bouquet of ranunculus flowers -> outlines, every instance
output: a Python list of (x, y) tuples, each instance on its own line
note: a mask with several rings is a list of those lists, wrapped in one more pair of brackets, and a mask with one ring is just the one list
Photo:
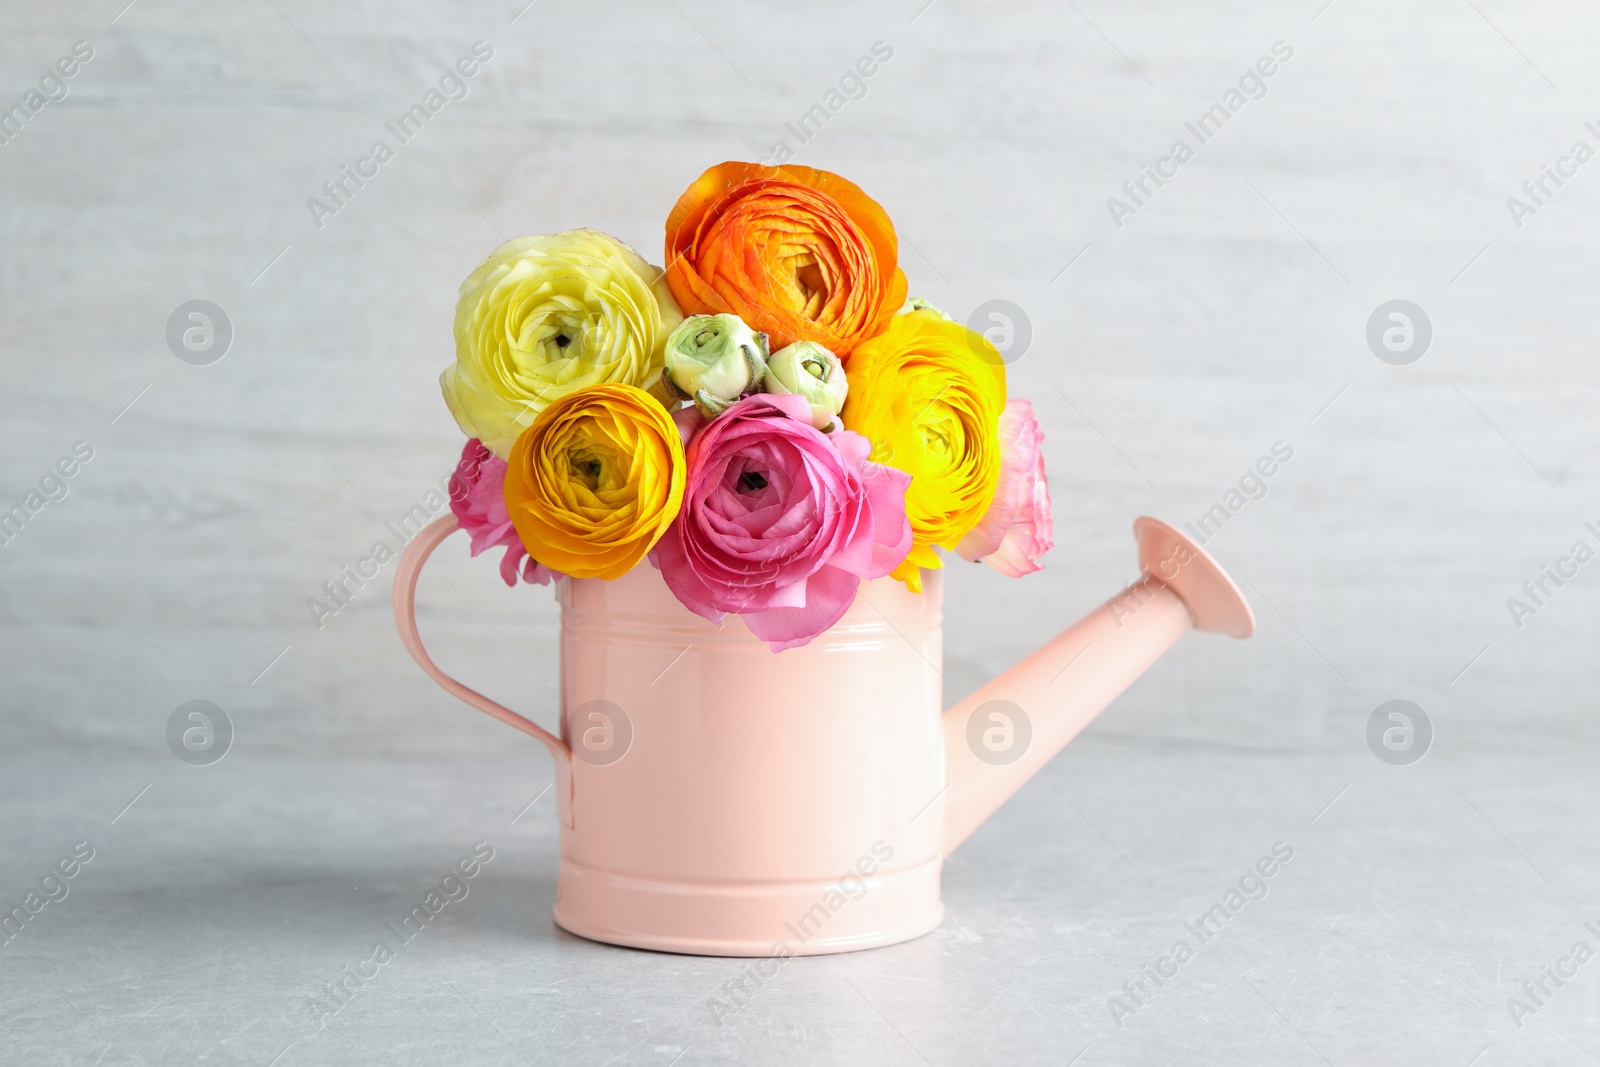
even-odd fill
[(620, 577), (647, 558), (685, 607), (715, 623), (734, 613), (775, 652), (805, 644), (840, 620), (862, 580), (891, 576), (920, 593), (922, 569), (941, 568), (941, 546), (1015, 577), (1036, 570), (1053, 537), (1039, 428), (1028, 401), (1007, 398), (1004, 362), (989, 340), (908, 294), (894, 229), (882, 207), (841, 176), (804, 167), (728, 162), (707, 170), (679, 199), (667, 219), (664, 272), (609, 235), (586, 229), (509, 241), (489, 256), (462, 284), (455, 320), (456, 360), (440, 377), (446, 402), (469, 439), (451, 485), (451, 505), (476, 554), (501, 546), (505, 582)]

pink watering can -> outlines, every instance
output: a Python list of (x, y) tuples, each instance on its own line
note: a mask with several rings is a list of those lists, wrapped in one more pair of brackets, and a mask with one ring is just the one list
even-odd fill
[(561, 625), (560, 737), (442, 673), (423, 649), (413, 613), (416, 582), (427, 557), (458, 526), (447, 515), (414, 538), (398, 564), (393, 598), (398, 627), (408, 652), (447, 692), (542, 741), (553, 757), (562, 851), (554, 921), (577, 936), (620, 945), (704, 955), (782, 956), (839, 952), (887, 945), (920, 936), (941, 923), (940, 875), (943, 859), (1191, 627), (1245, 639), (1255, 630), (1252, 612), (1237, 587), (1210, 556), (1171, 526), (1146, 516), (1134, 522), (1142, 577), (1018, 664), (942, 714), (941, 572), (925, 572), (922, 595), (888, 578), (866, 583), (840, 622), (806, 646), (774, 654), (733, 616), (716, 627), (679, 604), (654, 568), (641, 564), (619, 580), (567, 579), (558, 583)]

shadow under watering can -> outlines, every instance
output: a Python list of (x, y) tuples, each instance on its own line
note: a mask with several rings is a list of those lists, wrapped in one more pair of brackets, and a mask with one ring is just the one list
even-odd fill
[(890, 578), (865, 583), (842, 620), (806, 646), (774, 654), (734, 618), (716, 627), (678, 603), (654, 568), (640, 565), (619, 580), (565, 579), (558, 584), (561, 619), (560, 737), (440, 672), (421, 645), (413, 610), (416, 579), (428, 556), (458, 526), (447, 516), (430, 525), (408, 546), (397, 567), (393, 602), (402, 642), (428, 675), (453, 695), (543, 742), (555, 761), (561, 856), (555, 922), (577, 936), (620, 945), (704, 955), (775, 956), (833, 953), (888, 945), (925, 934), (943, 919), (939, 879), (943, 859), (1190, 628), (1244, 638), (1254, 631), (1253, 613), (1238, 588), (1207, 553), (1171, 526), (1146, 516), (1135, 521), (1141, 578), (1003, 674), (942, 714), (942, 572), (924, 572), (924, 593), (914, 595)]

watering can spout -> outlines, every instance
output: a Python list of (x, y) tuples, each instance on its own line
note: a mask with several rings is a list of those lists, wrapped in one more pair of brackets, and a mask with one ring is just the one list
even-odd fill
[(1210, 555), (1172, 526), (1145, 516), (1133, 523), (1139, 548), (1140, 578), (1022, 661), (942, 715), (947, 783), (942, 851), (947, 855), (1191, 628), (1248, 638), (1256, 626), (1252, 611), (1239, 589)]

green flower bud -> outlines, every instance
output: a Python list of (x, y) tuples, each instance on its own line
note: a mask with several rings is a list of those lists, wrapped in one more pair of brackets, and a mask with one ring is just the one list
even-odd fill
[(714, 417), (743, 396), (756, 390), (766, 372), (769, 349), (767, 335), (753, 330), (734, 314), (689, 316), (671, 332), (665, 344), (663, 380), (680, 399), (693, 400), (704, 416)]
[(844, 405), (849, 385), (842, 365), (834, 353), (817, 343), (801, 339), (771, 355), (762, 388), (768, 393), (798, 395), (807, 401), (811, 409), (813, 427), (821, 430), (827, 430)]
[(928, 311), (948, 321), (953, 321), (950, 316), (921, 297), (910, 297), (896, 314), (907, 314), (918, 311)]

